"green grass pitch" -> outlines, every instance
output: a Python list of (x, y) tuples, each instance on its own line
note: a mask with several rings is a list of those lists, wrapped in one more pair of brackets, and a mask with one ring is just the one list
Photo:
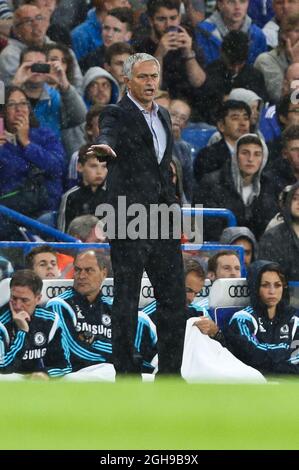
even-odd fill
[(261, 385), (188, 384), (173, 379), (163, 380), (153, 384), (124, 379), (114, 384), (91, 383), (35, 382), (31, 381), (17, 382), (1, 382), (0, 437), (0, 449), (178, 449), (299, 449), (299, 380), (285, 380)]

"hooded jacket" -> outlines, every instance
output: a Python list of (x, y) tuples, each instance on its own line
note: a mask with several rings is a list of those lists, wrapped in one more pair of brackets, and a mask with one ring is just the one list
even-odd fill
[[(204, 51), (205, 60), (207, 64), (219, 58), (221, 45), (224, 37), (229, 31), (224, 23), (221, 15), (219, 11), (215, 11), (208, 19), (197, 24), (196, 29), (196, 37), (197, 43)], [(241, 28), (242, 31), (249, 35), (250, 41), (248, 60), (248, 64), (253, 64), (258, 55), (268, 50), (267, 49), (266, 39), (262, 31), (259, 27), (252, 23), (252, 21), (248, 15), (246, 15), (244, 22)]]
[(299, 182), (297, 182), (289, 192), (282, 210), (281, 212), (284, 222), (266, 231), (260, 239), (258, 258), (268, 259), (280, 264), (284, 271), (289, 281), (299, 281), (299, 239), (294, 231), (292, 227), (291, 202), (295, 191), (299, 189)]
[[(252, 104), (252, 103), (256, 101), (259, 101), (260, 106), (260, 110), (264, 107), (264, 103), (261, 97), (253, 91), (242, 88), (234, 88), (230, 93), (228, 97), (228, 99), (234, 100), (241, 101), (245, 102), (250, 108)], [(259, 125), (258, 121), (256, 125), (256, 130), (254, 130), (261, 139), (264, 139), (263, 135), (258, 129)]]
[[(260, 109), (262, 109), (264, 103), (261, 97), (257, 95), (254, 91), (243, 88), (235, 88), (229, 93), (228, 98), (230, 100), (240, 101), (244, 102), (251, 108), (252, 103), (255, 101), (260, 101)], [(222, 136), (220, 132), (216, 131), (209, 140), (208, 145), (212, 145), (216, 142), (221, 140)], [(257, 123), (255, 132), (259, 138), (264, 140), (263, 134), (259, 131), (258, 126), (259, 128), (259, 123)]]
[(253, 259), (254, 261), (257, 255), (257, 244), (255, 236), (249, 228), (244, 226), (239, 226), (237, 227), (228, 227), (224, 229), (220, 238), (219, 242), (223, 244), (229, 245), (234, 243), (234, 242), (240, 238), (244, 238), (248, 240), (251, 244), (253, 248)]
[(91, 67), (86, 73), (83, 78), (83, 85), (82, 83), (83, 93), (86, 105), (89, 109), (92, 104), (87, 97), (87, 90), (89, 86), (95, 79), (100, 78), (105, 78), (109, 80), (112, 86), (111, 100), (108, 104), (113, 104), (117, 103), (118, 99), (119, 99), (120, 91), (118, 83), (114, 77), (110, 73), (104, 69), (100, 67)]
[[(237, 160), (236, 150), (230, 160), (225, 163), (221, 169), (206, 175), (194, 191), (194, 203), (203, 205), (210, 208), (226, 208), (231, 210), (236, 216), (238, 225), (250, 228), (258, 240), (270, 219), (275, 215), (278, 210), (278, 205), (273, 202), (272, 189), (272, 183), (262, 172), (267, 160), (268, 153), (266, 146), (261, 139), (263, 147), (263, 160), (260, 168), (253, 179), (251, 192), (248, 201), (244, 202), (243, 197), (243, 181)], [(214, 241), (219, 239), (226, 223), (221, 218), (213, 219), (209, 218), (204, 221), (204, 240)], [(246, 134), (237, 141), (235, 149), (237, 149), (239, 141), (246, 136), (257, 136), (254, 134)]]
[(265, 373), (291, 373), (295, 374), (299, 373), (299, 351), (295, 350), (298, 345), (299, 335), (299, 319), (296, 315), (296, 310), (289, 305), (288, 290), (284, 288), (282, 298), (278, 304), (276, 314), (273, 319), (269, 319), (266, 306), (261, 300), (259, 294), (260, 281), (263, 273), (277, 267), (280, 269), (279, 264), (264, 260), (258, 260), (249, 266), (247, 279), (250, 293), (250, 298), (251, 306), (235, 313), (231, 319), (229, 325), (226, 329), (225, 336), (230, 349), (238, 358), (247, 364), (260, 370)]

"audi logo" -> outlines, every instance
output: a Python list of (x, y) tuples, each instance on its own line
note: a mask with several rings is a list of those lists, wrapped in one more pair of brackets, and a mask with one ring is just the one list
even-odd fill
[(197, 296), (198, 297), (202, 297), (204, 298), (209, 296), (210, 292), (210, 287), (212, 286), (203, 286), (203, 287), (201, 291)]
[(111, 285), (103, 285), (101, 289), (101, 292), (103, 296), (113, 297), (113, 286)]
[(143, 297), (146, 298), (153, 298), (154, 300), (154, 294), (153, 287), (151, 286), (143, 286), (141, 292)]
[(244, 285), (231, 285), (229, 288), (229, 295), (231, 298), (235, 298), (248, 297), (249, 295), (249, 291), (248, 286)]
[(71, 289), (71, 286), (49, 286), (46, 291), (46, 294), (49, 299), (51, 299), (63, 293), (67, 290)]

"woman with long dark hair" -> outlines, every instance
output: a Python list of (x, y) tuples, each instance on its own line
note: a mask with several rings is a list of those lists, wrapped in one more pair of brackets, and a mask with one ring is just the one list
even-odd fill
[(264, 373), (282, 373), (295, 374), (299, 373), (299, 350), (297, 350), (299, 343), (299, 319), (296, 315), (296, 310), (289, 303), (288, 286), (283, 272), (279, 264), (264, 260), (257, 260), (249, 266), (247, 275), (251, 305), (234, 314), (224, 334), (230, 349), (240, 360)]

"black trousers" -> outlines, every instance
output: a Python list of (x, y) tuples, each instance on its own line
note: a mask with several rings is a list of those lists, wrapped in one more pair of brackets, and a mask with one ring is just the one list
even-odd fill
[(157, 323), (159, 370), (159, 374), (179, 374), (181, 365), (186, 320), (184, 311), (185, 305), (185, 297), (184, 276), (180, 240), (112, 240), (111, 245), (111, 256), (114, 279), (114, 297), (112, 315), (112, 344), (114, 365), (117, 373), (141, 373), (141, 362), (134, 349), (134, 343), (137, 324), (139, 299), (142, 275), (145, 268), (154, 289), (154, 294), (157, 301)]

